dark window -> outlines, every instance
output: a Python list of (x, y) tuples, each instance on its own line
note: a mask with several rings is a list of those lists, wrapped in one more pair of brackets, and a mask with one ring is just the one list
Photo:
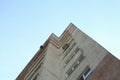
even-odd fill
[(92, 71), (88, 65), (84, 70), (76, 80), (87, 80), (85, 79), (89, 76)]
[(84, 74), (84, 76), (88, 76), (86, 75), (90, 72), (90, 68), (88, 68)]
[(64, 50), (66, 50), (68, 48), (70, 44), (66, 44), (61, 48)]
[(75, 50), (75, 52), (76, 54), (79, 50), (78, 46)]
[(81, 76), (79, 80), (84, 80), (83, 76)]
[(85, 79), (89, 76), (92, 71), (89, 67), (87, 67), (83, 75), (84, 79)]
[(67, 72), (68, 77), (73, 71), (72, 68), (70, 68)]

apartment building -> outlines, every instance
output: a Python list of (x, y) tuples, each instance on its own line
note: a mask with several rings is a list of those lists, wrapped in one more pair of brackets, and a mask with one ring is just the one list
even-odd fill
[(116, 58), (99, 44), (83, 32), (74, 25), (75, 24), (70, 23), (63, 33), (62, 33), (60, 37), (58, 37), (54, 34), (51, 34), (49, 38), (46, 41), (40, 48), (31, 60), (26, 66), (16, 79), (17, 80), (120, 80), (120, 61)]

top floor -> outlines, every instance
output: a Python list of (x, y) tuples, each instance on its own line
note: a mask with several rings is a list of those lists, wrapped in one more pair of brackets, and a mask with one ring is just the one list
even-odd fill
[[(17, 78), (16, 80), (28, 80), (32, 78), (38, 69), (39, 68), (43, 65), (46, 55), (47, 54), (48, 54), (51, 49), (49, 48), (51, 48), (56, 51), (54, 51), (56, 55), (60, 57), (59, 60), (60, 60), (59, 63), (60, 64), (58, 73), (60, 74), (57, 76), (62, 76), (60, 77), (64, 80), (72, 80), (72, 76), (76, 77), (76, 78), (80, 75), (76, 75), (72, 73), (75, 72), (80, 74), (85, 68), (83, 67), (86, 66), (86, 69), (90, 69), (93, 70), (106, 54), (107, 52), (107, 51), (92, 39), (76, 27), (74, 24), (70, 23), (66, 29), (65, 30), (60, 37), (58, 37), (54, 34), (52, 33), (45, 43), (43, 44), (35, 55), (23, 70)], [(81, 68), (81, 72), (77, 72), (77, 68), (78, 69)]]

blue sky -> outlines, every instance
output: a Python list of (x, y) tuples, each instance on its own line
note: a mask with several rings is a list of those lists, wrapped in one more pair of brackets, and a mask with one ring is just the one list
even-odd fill
[(1, 74), (0, 80), (14, 80), (27, 64), (30, 60), (35, 54), (39, 48), (47, 39), (51, 33), (54, 33), (59, 36), (66, 28), (69, 24), (71, 22), (76, 25), (76, 26), (95, 40), (99, 43), (105, 48), (109, 51), (115, 56), (120, 59), (120, 46), (119, 48), (120, 42), (120, 0), (0, 0), (0, 52), (0, 76)]

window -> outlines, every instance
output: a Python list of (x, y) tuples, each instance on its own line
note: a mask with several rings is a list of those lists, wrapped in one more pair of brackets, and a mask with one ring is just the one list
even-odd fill
[(73, 71), (73, 69), (71, 67), (67, 72), (68, 77)]
[(70, 44), (68, 44), (66, 43), (62, 48), (64, 51), (68, 48)]
[(81, 76), (79, 80), (84, 80), (83, 76)]
[(75, 54), (76, 53), (78, 52), (80, 48), (77, 47), (75, 50)]
[(73, 65), (75, 69), (77, 68), (80, 63), (84, 58), (85, 57), (81, 54)]
[(89, 76), (92, 71), (88, 65), (77, 79), (78, 80), (84, 80)]
[(84, 79), (85, 79), (89, 76), (92, 71), (88, 66), (84, 74), (83, 75)]
[(84, 59), (85, 56), (82, 54), (81, 54), (78, 59), (79, 63), (80, 62)]
[[(67, 65), (70, 61), (79, 50), (78, 46), (74, 51), (68, 58), (65, 62)], [(74, 43), (74, 47), (75, 45), (77, 43)]]
[[(72, 50), (68, 47), (72, 46), (71, 45), (74, 41), (74, 39), (71, 39), (69, 42), (69, 43), (64, 44), (62, 48), (63, 49), (63, 53), (69, 48), (69, 50)], [(70, 51), (67, 52), (68, 54), (69, 52)], [(74, 45), (73, 44), (73, 46), (74, 46)]]
[[(70, 68), (66, 73), (67, 73), (67, 77), (70, 76), (72, 73), (78, 66), (82, 60), (84, 59), (84, 56), (81, 54), (75, 62), (73, 64)], [(85, 71), (84, 71), (84, 76), (82, 76), (82, 78), (80, 77), (80, 79), (77, 80), (84, 80), (84, 78), (85, 78), (89, 75), (88, 73), (90, 71), (90, 68), (89, 67), (85, 68)], [(82, 56), (82, 57), (81, 56)], [(81, 58), (81, 59), (80, 59)], [(66, 79), (67, 79), (67, 78)]]
[(63, 58), (63, 60), (72, 49), (76, 44), (75, 42), (73, 43), (72, 43), (70, 47), (66, 52)]

